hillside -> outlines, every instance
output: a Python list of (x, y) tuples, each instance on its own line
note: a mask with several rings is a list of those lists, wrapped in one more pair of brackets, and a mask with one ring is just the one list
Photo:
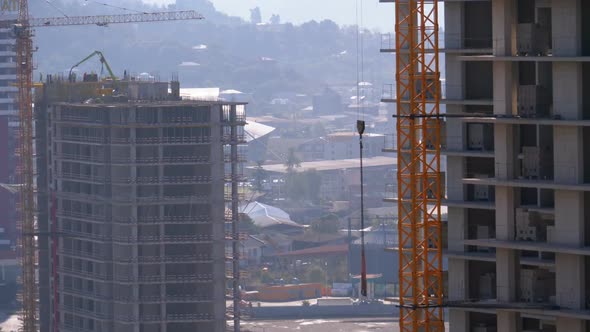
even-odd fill
[[(132, 73), (150, 72), (166, 80), (177, 72), (184, 86), (198, 87), (213, 86), (236, 89), (254, 94), (256, 101), (263, 103), (282, 93), (298, 93), (313, 94), (330, 85), (353, 86), (356, 79), (356, 27), (341, 27), (329, 20), (318, 22), (313, 21), (297, 26), (290, 24), (270, 24), (258, 25), (218, 12), (208, 0), (194, 0), (189, 7), (203, 13), (207, 20), (196, 22), (176, 22), (141, 24), (113, 25), (106, 28), (94, 26), (55, 28), (41, 28), (36, 31), (35, 45), (39, 47), (36, 57), (38, 73), (67, 72), (71, 66), (95, 50), (102, 51), (113, 68), (119, 74), (126, 70)], [(381, 38), (379, 34), (364, 31), (365, 61), (365, 78), (380, 89), (383, 83), (393, 81), (393, 57), (379, 53)], [(129, 13), (121, 9), (105, 7), (91, 1), (53, 0), (53, 4), (68, 15), (92, 15)], [(175, 8), (159, 8), (146, 5), (137, 0), (119, 0), (117, 6), (143, 11), (166, 10)], [(31, 12), (36, 16), (60, 16), (59, 12), (44, 2), (33, 2)], [(79, 69), (84, 71), (101, 70), (98, 61), (91, 61)]]

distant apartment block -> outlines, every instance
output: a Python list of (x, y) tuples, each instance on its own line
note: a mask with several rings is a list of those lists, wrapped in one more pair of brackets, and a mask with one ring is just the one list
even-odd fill
[(234, 181), (240, 181), (234, 147), (244, 143), (245, 104), (214, 101), (179, 100), (179, 83), (143, 81), (127, 78), (122, 81), (100, 81), (74, 82), (50, 76), (36, 102), (39, 202), (39, 232), (56, 234), (39, 238), (40, 316), (42, 331), (165, 332), (226, 331), (226, 259), (225, 242), (238, 240), (231, 232), (232, 214), (231, 205), (238, 197), (231, 195)]
[[(17, 96), (18, 89), (14, 84), (16, 81), (16, 54), (15, 50), (16, 42), (10, 27), (0, 28), (0, 183), (14, 183), (15, 179), (15, 155), (17, 116), (18, 103)], [(7, 235), (13, 241), (15, 240), (14, 235), (15, 227), (14, 202), (11, 196), (5, 191), (0, 190), (0, 227), (4, 228)], [(15, 20), (17, 16), (17, 1), (0, 1), (0, 22), (7, 23)]]

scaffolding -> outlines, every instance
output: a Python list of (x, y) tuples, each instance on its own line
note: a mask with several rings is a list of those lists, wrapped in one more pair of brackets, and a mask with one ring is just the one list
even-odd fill
[(240, 203), (244, 198), (241, 185), (245, 180), (243, 173), (242, 155), (241, 150), (246, 142), (244, 131), (244, 126), (246, 123), (246, 117), (244, 105), (224, 105), (222, 108), (222, 141), (224, 145), (225, 180), (226, 184), (224, 195), (226, 207), (225, 212), (227, 250), (226, 255), (227, 264), (226, 269), (226, 278), (232, 282), (231, 289), (232, 305), (228, 307), (227, 317), (233, 321), (233, 328), (235, 332), (240, 332), (241, 316), (240, 310), (241, 300), (241, 295), (240, 282), (241, 278), (240, 265), (240, 242), (244, 239), (244, 235), (240, 231)]
[(18, 212), (19, 216), (18, 223), (20, 234), (18, 241), (18, 249), (21, 262), (22, 275), (20, 279), (21, 289), (19, 299), (22, 304), (22, 310), (20, 315), (23, 332), (36, 332), (38, 324), (37, 319), (37, 306), (36, 261), (37, 255), (35, 237), (36, 230), (35, 221), (36, 208), (34, 176), (35, 172), (34, 163), (34, 150), (33, 139), (34, 135), (33, 116), (33, 88), (32, 30), (23, 28), (29, 24), (28, 1), (20, 1), (16, 29), (16, 51), (17, 74), (19, 118), (19, 147), (17, 151), (18, 164), (17, 169), (17, 175), (18, 181), (21, 185), (19, 207)]

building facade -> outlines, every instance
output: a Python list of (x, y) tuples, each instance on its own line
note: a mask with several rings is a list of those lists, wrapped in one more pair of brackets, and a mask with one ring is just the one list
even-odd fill
[(445, 1), (446, 97), (447, 113), (468, 114), (464, 117), (447, 119), (447, 139), (444, 148), (448, 165), (447, 201), (449, 218), (449, 286), (448, 301), (459, 306), (450, 309), (450, 328), (452, 332), (485, 331), (519, 332), (525, 331), (590, 332), (590, 203), (590, 2), (582, 0), (495, 0), (491, 1)]
[[(168, 93), (169, 83), (132, 81), (110, 82), (70, 82), (48, 78), (43, 95), (36, 101), (39, 199), (39, 231), (55, 235), (39, 238), (40, 272), (40, 307), (41, 331), (132, 331), (139, 332), (226, 331), (226, 264), (225, 241), (238, 239), (225, 221), (233, 222), (231, 208), (233, 183), (240, 180), (231, 159), (233, 147), (244, 142), (245, 104), (183, 100)], [(126, 91), (125, 96), (104, 96), (110, 84), (117, 84), (118, 91)], [(230, 213), (225, 213), (229, 201)]]
[[(4, 22), (6, 27), (0, 28), (0, 183), (9, 184), (16, 184), (16, 160), (15, 156), (18, 132), (18, 106), (16, 80), (16, 40), (8, 23), (16, 20), (18, 13), (18, 1), (0, 1), (0, 22)], [(7, 250), (13, 250), (16, 245), (16, 213), (15, 208), (16, 204), (15, 195), (6, 190), (0, 189), (0, 227), (3, 231), (3, 241), (10, 241), (10, 245), (0, 249), (0, 251)]]

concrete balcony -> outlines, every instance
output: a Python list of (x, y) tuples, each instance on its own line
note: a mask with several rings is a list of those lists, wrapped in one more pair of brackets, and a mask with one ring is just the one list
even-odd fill
[(139, 206), (160, 205), (168, 203), (181, 204), (187, 204), (191, 203), (194, 204), (200, 203), (201, 204), (207, 204), (211, 202), (211, 197), (208, 195), (187, 195), (185, 196), (160, 196), (138, 197), (131, 197), (125, 196), (113, 197), (112, 202), (113, 206), (122, 206), (135, 205)]
[(173, 236), (169, 235), (133, 236), (114, 235), (112, 238), (113, 243), (126, 244), (131, 244), (140, 243), (144, 244), (155, 243), (167, 243), (172, 244), (185, 243), (192, 244), (196, 243), (203, 244), (213, 243), (215, 239), (209, 235), (177, 235)]
[(514, 240), (481, 239), (475, 239), (471, 240), (465, 240), (463, 241), (465, 245), (474, 246), (495, 248), (519, 250), (545, 252), (569, 254), (573, 255), (590, 256), (590, 247), (583, 247), (560, 244), (541, 242), (518, 241)]
[(560, 183), (553, 180), (531, 179), (510, 179), (488, 178), (463, 178), (462, 181), (465, 184), (512, 187), (517, 188), (528, 188), (549, 189), (571, 191), (590, 191), (590, 184), (583, 183), (581, 184), (572, 184)]
[[(475, 106), (493, 106), (494, 102), (492, 98), (469, 98), (455, 99), (457, 98), (450, 99), (446, 97), (447, 95), (460, 96), (464, 95), (465, 86), (448, 84), (442, 80), (440, 88), (441, 88), (441, 94), (440, 105), (452, 105)], [(385, 83), (382, 88), (381, 102), (388, 103), (398, 103), (396, 85), (392, 83)], [(434, 103), (435, 99), (427, 99), (426, 102), (430, 104)], [(406, 100), (401, 100), (401, 103), (410, 103)]]
[(472, 209), (495, 210), (496, 206), (495, 207), (495, 202), (491, 201), (476, 201), (460, 200), (444, 199), (441, 203), (443, 206), (459, 208)]
[(458, 55), (456, 59), (463, 61), (474, 61), (497, 62), (590, 62), (590, 57), (586, 56), (554, 56), (550, 55), (544, 56), (506, 56), (484, 55)]
[(493, 158), (496, 156), (495, 155), (494, 151), (482, 151), (465, 149), (461, 150), (455, 149), (441, 149), (441, 154), (443, 155), (455, 157), (463, 157), (486, 158)]
[(461, 119), (461, 120), (468, 123), (481, 123), (504, 124), (533, 125), (565, 126), (570, 127), (586, 127), (590, 126), (590, 120), (585, 119), (575, 120), (567, 120), (556, 117), (552, 118), (529, 118), (517, 116), (501, 116), (479, 117), (471, 117), (467, 116)]
[[(452, 34), (446, 33), (443, 35), (439, 36), (439, 53), (452, 54), (475, 54), (479, 55), (486, 54), (493, 54), (493, 42), (491, 38), (471, 39), (466, 39), (462, 36), (458, 34)], [(409, 50), (405, 49), (397, 50), (396, 45), (395, 35), (387, 33), (381, 35), (381, 42), (380, 53), (394, 53), (409, 54)], [(433, 49), (427, 49), (426, 53), (435, 53)]]
[(114, 302), (127, 303), (209, 303), (215, 301), (209, 297), (205, 295), (197, 295), (186, 294), (182, 295), (167, 295), (139, 296), (134, 296), (114, 295)]
[(215, 281), (212, 274), (202, 274), (180, 275), (168, 275), (164, 276), (156, 275), (142, 275), (138, 276), (130, 275), (117, 275), (115, 274), (113, 278), (116, 282), (133, 284), (142, 283), (149, 284), (156, 283), (154, 284), (165, 283), (211, 283)]
[(483, 301), (455, 301), (451, 303), (448, 303), (448, 306), (454, 309), (472, 312), (478, 312), (496, 314), (497, 310), (515, 312), (526, 315), (533, 316), (537, 316), (557, 318), (558, 317), (585, 320), (590, 320), (590, 310), (577, 310), (561, 308), (559, 306), (548, 303), (541, 303), (537, 304), (533, 303), (513, 302), (501, 302), (494, 300), (485, 300)]
[(447, 258), (452, 259), (473, 260), (477, 261), (496, 262), (496, 257), (495, 253), (491, 252), (466, 252), (453, 251), (449, 252), (445, 252), (444, 254)]
[(175, 224), (180, 224), (195, 223), (206, 224), (212, 221), (209, 215), (196, 215), (194, 216), (162, 216), (164, 217), (156, 216), (146, 216), (135, 218), (131, 217), (113, 216), (113, 223), (122, 224), (135, 224), (139, 223)]
[(155, 256), (147, 256), (125, 257), (117, 257), (113, 259), (115, 264), (124, 264), (135, 263), (144, 264), (165, 263), (169, 264), (174, 263), (182, 264), (191, 263), (212, 264), (214, 261), (210, 254), (199, 254), (177, 255)]
[(212, 183), (213, 179), (211, 176), (163, 176), (161, 177), (156, 176), (152, 177), (113, 177), (110, 183), (117, 184), (181, 184), (208, 184)]
[(70, 211), (61, 210), (57, 212), (57, 217), (64, 218), (70, 218), (88, 221), (104, 222), (106, 217), (106, 216), (97, 215)]
[[(495, 252), (481, 252), (467, 251), (463, 252), (457, 251), (450, 252), (445, 252), (444, 254), (447, 258), (452, 259), (458, 259), (470, 261), (496, 262), (496, 256)], [(526, 257), (520, 257), (520, 264), (523, 265), (543, 267), (550, 268), (555, 267), (555, 261), (553, 260), (532, 258)]]

